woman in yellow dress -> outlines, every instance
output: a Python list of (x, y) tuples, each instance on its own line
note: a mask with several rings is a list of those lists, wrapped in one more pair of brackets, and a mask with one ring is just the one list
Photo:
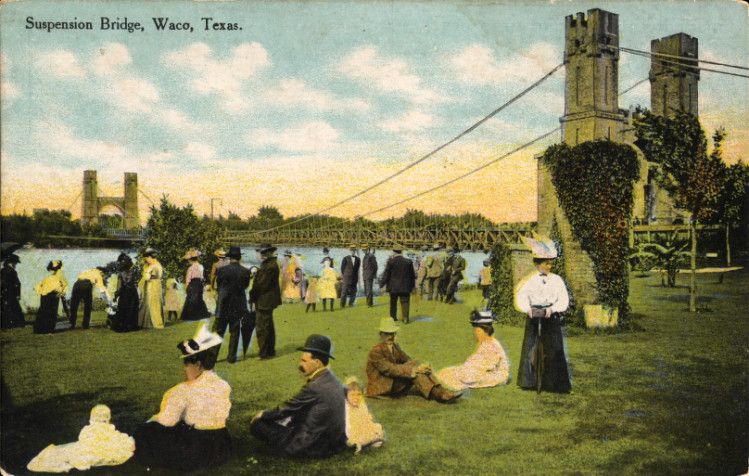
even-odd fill
[(146, 265), (143, 275), (139, 284), (141, 295), (141, 304), (138, 323), (140, 328), (164, 328), (162, 297), (162, 288), (163, 268), (156, 258), (158, 251), (152, 248), (147, 248), (143, 255)]
[(330, 309), (332, 312), (334, 300), (337, 296), (335, 286), (337, 278), (336, 272), (332, 267), (332, 259), (326, 256), (322, 261), (324, 267), (320, 278), (317, 283), (318, 289), (318, 297), (322, 302), (323, 306), (323, 310), (326, 310), (327, 301), (330, 300)]

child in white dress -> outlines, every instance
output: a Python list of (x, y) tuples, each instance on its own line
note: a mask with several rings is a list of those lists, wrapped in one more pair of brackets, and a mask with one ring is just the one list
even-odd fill
[(383, 428), (381, 424), (375, 422), (373, 416), (370, 412), (366, 403), (362, 390), (361, 384), (357, 377), (353, 376), (346, 379), (345, 424), (347, 437), (349, 446), (355, 446), (357, 454), (361, 452), (362, 448), (369, 446), (380, 447), (385, 440), (385, 436)]

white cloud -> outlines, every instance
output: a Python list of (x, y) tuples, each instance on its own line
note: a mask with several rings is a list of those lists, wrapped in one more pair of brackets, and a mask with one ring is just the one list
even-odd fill
[(116, 74), (121, 67), (128, 65), (132, 63), (132, 59), (126, 46), (119, 43), (106, 43), (99, 51), (99, 53), (91, 63), (92, 70), (99, 76), (108, 76)]
[(411, 101), (418, 104), (444, 102), (446, 99), (433, 90), (423, 87), (421, 79), (414, 73), (411, 65), (399, 58), (389, 59), (380, 54), (372, 45), (356, 49), (343, 60), (339, 69), (344, 74), (360, 81), (381, 92), (388, 93), (396, 93), (404, 96)]
[(156, 88), (150, 82), (140, 79), (133, 78), (115, 81), (112, 84), (111, 92), (114, 104), (121, 106), (128, 111), (151, 112), (153, 108), (159, 100), (159, 94)]
[(370, 107), (368, 103), (358, 98), (352, 99), (338, 99), (328, 93), (323, 91), (319, 91), (309, 87), (304, 81), (294, 78), (287, 78), (280, 81), (277, 88), (273, 89), (269, 89), (266, 93), (267, 98), (270, 103), (284, 107), (290, 107), (301, 106), (323, 111), (334, 110), (352, 112), (362, 112), (368, 110)]
[(407, 112), (399, 118), (381, 122), (378, 126), (384, 131), (397, 133), (400, 132), (413, 132), (422, 130), (433, 126), (433, 120), (432, 116), (416, 110), (412, 110)]
[(263, 148), (272, 147), (282, 150), (294, 152), (312, 152), (324, 150), (334, 147), (339, 136), (339, 132), (327, 123), (320, 121), (312, 121), (298, 128), (292, 129), (287, 129), (281, 132), (273, 131), (269, 129), (259, 129), (248, 134), (247, 139), (249, 144), (258, 148)]
[(243, 82), (256, 76), (259, 72), (270, 64), (267, 51), (258, 43), (254, 42), (250, 44), (244, 43), (234, 48), (228, 58), (221, 60), (214, 59), (212, 49), (204, 43), (194, 43), (181, 50), (168, 53), (164, 56), (163, 60), (166, 65), (178, 69), (185, 69), (191, 73), (193, 78), (190, 84), (195, 91), (202, 95), (214, 93), (220, 94), (224, 100), (224, 106), (231, 111), (243, 110), (248, 104), (241, 93)]
[(499, 86), (509, 81), (522, 82), (528, 82), (538, 80), (561, 62), (561, 55), (554, 46), (548, 43), (536, 43), (522, 53), (512, 53), (506, 58), (498, 58), (494, 50), (485, 46), (476, 44), (467, 47), (463, 51), (449, 59), (450, 64), (461, 81), (474, 85), (495, 85)]
[(49, 52), (37, 54), (35, 61), (36, 67), (41, 70), (42, 74), (61, 77), (63, 78), (78, 79), (82, 78), (86, 76), (86, 72), (80, 65), (76, 56), (71, 52), (64, 50), (58, 50)]
[(194, 142), (190, 142), (185, 148), (186, 154), (197, 161), (207, 165), (215, 162), (216, 152), (214, 148), (205, 144)]

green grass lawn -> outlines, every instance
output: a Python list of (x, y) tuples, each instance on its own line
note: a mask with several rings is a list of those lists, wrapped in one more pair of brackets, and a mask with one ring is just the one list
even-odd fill
[[(378, 341), (377, 324), (389, 312), (385, 296), (375, 306), (305, 314), (302, 304), (285, 305), (275, 312), (279, 358), (259, 363), (254, 343), (251, 358), (233, 366), (226, 363), (223, 349), (216, 371), (232, 385), (233, 406), (228, 426), (236, 444), (233, 458), (223, 467), (193, 474), (456, 475), (491, 474), (543, 475), (566, 474), (624, 474), (647, 475), (688, 474), (738, 475), (746, 473), (749, 456), (749, 321), (746, 310), (749, 296), (749, 272), (729, 273), (720, 285), (715, 275), (698, 275), (700, 306), (710, 310), (693, 314), (687, 312), (688, 288), (661, 288), (659, 277), (633, 278), (630, 299), (639, 331), (612, 333), (571, 331), (567, 342), (572, 363), (574, 392), (570, 395), (542, 394), (520, 390), (515, 384), (523, 328), (497, 326), (496, 335), (509, 353), (513, 381), (505, 387), (468, 391), (457, 404), (442, 405), (413, 394), (399, 400), (368, 400), (370, 407), (389, 438), (384, 446), (359, 455), (347, 453), (323, 460), (291, 459), (270, 454), (248, 433), (251, 416), (292, 396), (303, 383), (296, 370), (299, 354), (295, 350), (311, 332), (331, 335), (335, 347), (332, 368), (341, 380), (352, 374), (365, 380), (364, 367), (369, 348)], [(27, 462), (48, 444), (74, 441), (87, 421), (91, 407), (97, 403), (110, 405), (117, 429), (132, 434), (135, 426), (157, 412), (163, 393), (182, 379), (176, 343), (193, 335), (194, 323), (177, 323), (166, 328), (119, 335), (101, 327), (50, 335), (33, 335), (30, 327), (2, 333), (2, 376), (13, 401), (3, 401), (2, 466), (13, 475), (24, 474)], [(424, 301), (412, 308), (413, 322), (401, 328), (399, 343), (412, 356), (440, 368), (461, 363), (475, 348), (467, 315), (480, 298), (478, 291), (462, 292), (464, 303), (452, 306)], [(174, 474), (164, 468), (146, 468), (131, 460), (120, 467), (90, 469), (92, 475)], [(95, 314), (94, 324), (102, 325), (103, 313)]]

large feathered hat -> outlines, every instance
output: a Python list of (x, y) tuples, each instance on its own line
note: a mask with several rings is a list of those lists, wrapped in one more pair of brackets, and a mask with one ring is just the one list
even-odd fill
[(526, 237), (522, 237), (530, 248), (533, 256), (533, 258), (544, 259), (556, 259), (558, 255), (556, 244), (554, 241), (542, 235), (534, 235), (534, 238)]

